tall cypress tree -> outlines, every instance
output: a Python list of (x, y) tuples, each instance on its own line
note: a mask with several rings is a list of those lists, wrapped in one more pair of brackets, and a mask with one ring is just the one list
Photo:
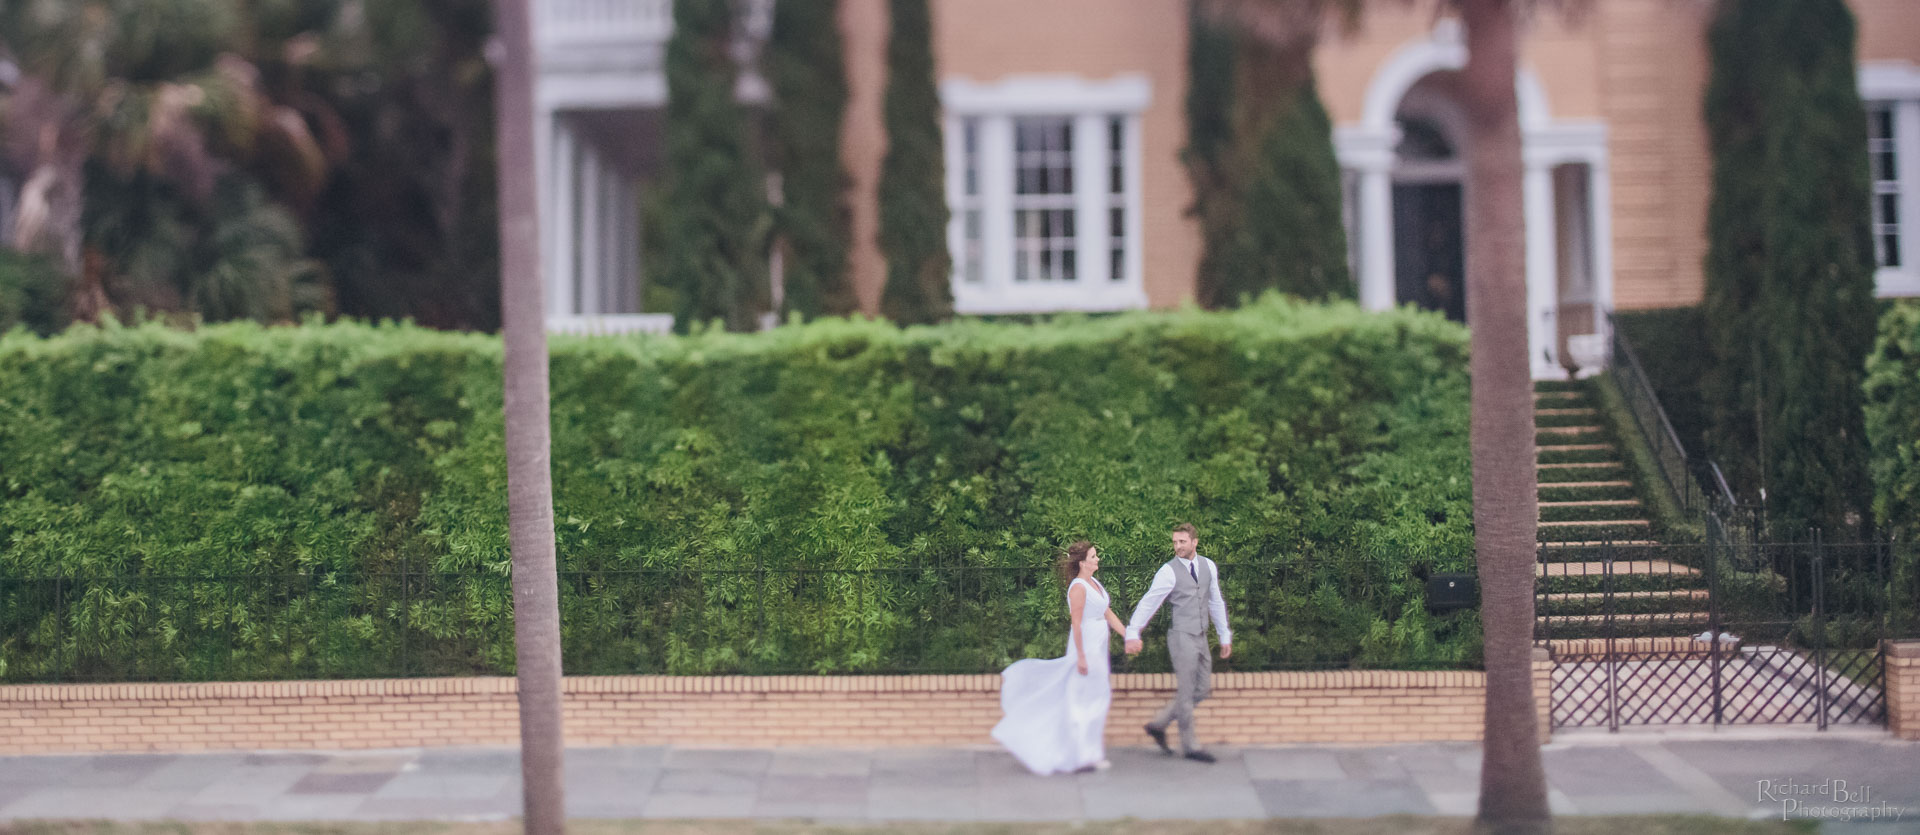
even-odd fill
[(1309, 299), (1350, 298), (1356, 293), (1347, 261), (1340, 169), (1332, 146), (1332, 124), (1318, 96), (1310, 64), (1310, 41), (1282, 47), (1240, 34), (1229, 21), (1215, 19), (1196, 1), (1190, 5), (1188, 145), (1183, 155), (1196, 191), (1194, 211), (1201, 223), (1204, 247), (1198, 282), (1200, 301), (1210, 307), (1233, 306), (1243, 298), (1270, 289)]
[(765, 63), (773, 93), (772, 160), (782, 177), (783, 204), (776, 211), (776, 233), (783, 239), (786, 251), (783, 309), (810, 318), (823, 315), (845, 315), (859, 306), (848, 276), (849, 210), (846, 201), (849, 179), (840, 152), (840, 131), (849, 91), (842, 56), (842, 37), (837, 24), (838, 0), (776, 0)]
[(674, 0), (675, 30), (667, 49), (668, 102), (666, 132), (668, 174), (663, 215), (666, 225), (661, 281), (678, 292), (680, 303), (675, 326), (684, 330), (699, 322), (722, 319), (729, 330), (744, 331), (758, 328), (758, 316), (769, 308), (766, 240), (770, 222), (760, 166), (755, 161), (749, 140), (748, 113), (735, 96), (738, 67), (731, 54), (735, 15), (730, 0)]
[(932, 52), (930, 14), (927, 0), (890, 0), (891, 28), (888, 49), (888, 78), (883, 109), (889, 139), (879, 185), (879, 243), (889, 269), (881, 301), (882, 313), (901, 325), (943, 320), (952, 314), (951, 261), (946, 236), (950, 214), (945, 195), (943, 150)]
[(1874, 267), (1871, 250), (1866, 121), (1856, 85), (1855, 21), (1843, 0), (1742, 0), (1722, 3), (1709, 35), (1712, 70), (1705, 106), (1714, 161), (1707, 272), (1707, 320), (1714, 351), (1714, 369), (1704, 387), (1710, 413), (1708, 445), (1749, 496), (1764, 488), (1769, 524), (1776, 534), (1794, 534), (1816, 526), (1837, 537), (1870, 531), (1870, 481), (1861, 392), (1864, 363), (1874, 337)]

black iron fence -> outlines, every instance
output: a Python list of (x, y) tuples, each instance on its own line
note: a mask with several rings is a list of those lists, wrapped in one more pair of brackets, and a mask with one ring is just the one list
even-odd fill
[(1696, 723), (1707, 724), (1808, 723), (1822, 728), (1835, 723), (1877, 723), (1885, 720), (1883, 639), (1920, 636), (1920, 585), (1914, 574), (1920, 555), (1913, 546), (1890, 543), (1827, 543), (1815, 538), (1803, 543), (1731, 543), (1670, 545), (1553, 547), (1540, 550), (1536, 639), (1550, 647), (1555, 658), (1553, 720), (1557, 727)]
[[(403, 571), (368, 573), (314, 572), (269, 575), (197, 576), (0, 577), (0, 682), (314, 679), (511, 673), (513, 662), (510, 576), (503, 572)], [(1064, 584), (1054, 567), (947, 564), (846, 570), (755, 567), (620, 569), (560, 573), (564, 665), (568, 674), (994, 673), (1015, 659), (1064, 653), (1067, 626)], [(1299, 559), (1221, 564), (1222, 585), (1236, 638), (1234, 655), (1216, 670), (1255, 670), (1345, 667), (1452, 668), (1478, 664), (1479, 630), (1476, 613), (1423, 614), (1423, 583), (1406, 561)], [(1161, 564), (1108, 564), (1099, 573), (1123, 622)], [(1126, 660), (1113, 640), (1119, 670), (1166, 670), (1164, 646)]]

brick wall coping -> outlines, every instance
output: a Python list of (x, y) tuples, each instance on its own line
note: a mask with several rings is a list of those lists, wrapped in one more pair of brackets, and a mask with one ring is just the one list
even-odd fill
[[(1615, 653), (1697, 653), (1703, 656), (1711, 651), (1709, 642), (1695, 640), (1690, 637), (1634, 637), (1614, 639), (1612, 648)], [(1603, 638), (1581, 638), (1577, 639), (1555, 639), (1550, 642), (1553, 654), (1561, 656), (1576, 655), (1599, 655), (1608, 652), (1608, 641)], [(1721, 648), (1722, 655), (1736, 651), (1733, 645), (1722, 643)]]
[(1885, 652), (1888, 657), (1901, 658), (1920, 658), (1920, 640), (1914, 639), (1900, 640), (1888, 639), (1883, 642)]
[[(495, 694), (516, 692), (516, 680), (510, 677), (441, 678), (239, 682), (171, 683), (48, 684), (0, 686), (0, 702), (61, 702), (273, 698)], [(563, 680), (564, 693), (869, 693), (998, 691), (1001, 677), (996, 674), (962, 675), (836, 676), (569, 676)], [(1459, 670), (1426, 671), (1344, 670), (1336, 671), (1293, 671), (1214, 674), (1213, 690), (1357, 690), (1391, 688), (1484, 687), (1484, 672)], [(1173, 690), (1171, 673), (1140, 674), (1114, 674), (1114, 690)]]

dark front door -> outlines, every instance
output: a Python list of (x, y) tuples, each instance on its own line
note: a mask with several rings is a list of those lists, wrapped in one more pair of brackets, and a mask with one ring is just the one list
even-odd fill
[(1462, 188), (1457, 184), (1396, 185), (1393, 190), (1396, 279), (1396, 302), (1415, 304), (1424, 309), (1440, 311), (1455, 321), (1465, 322), (1464, 252), (1462, 227)]

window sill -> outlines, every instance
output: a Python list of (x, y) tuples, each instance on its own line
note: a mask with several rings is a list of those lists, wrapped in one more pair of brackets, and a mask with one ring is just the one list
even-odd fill
[(1144, 292), (1134, 287), (1102, 288), (1096, 290), (1083, 287), (1012, 288), (1006, 286), (974, 288), (963, 285), (955, 285), (955, 313), (966, 315), (1030, 314), (1069, 312), (1109, 312), (1144, 309), (1148, 306)]
[(1912, 297), (1920, 295), (1920, 271), (1908, 269), (1880, 269), (1876, 275), (1876, 296), (1880, 298)]

